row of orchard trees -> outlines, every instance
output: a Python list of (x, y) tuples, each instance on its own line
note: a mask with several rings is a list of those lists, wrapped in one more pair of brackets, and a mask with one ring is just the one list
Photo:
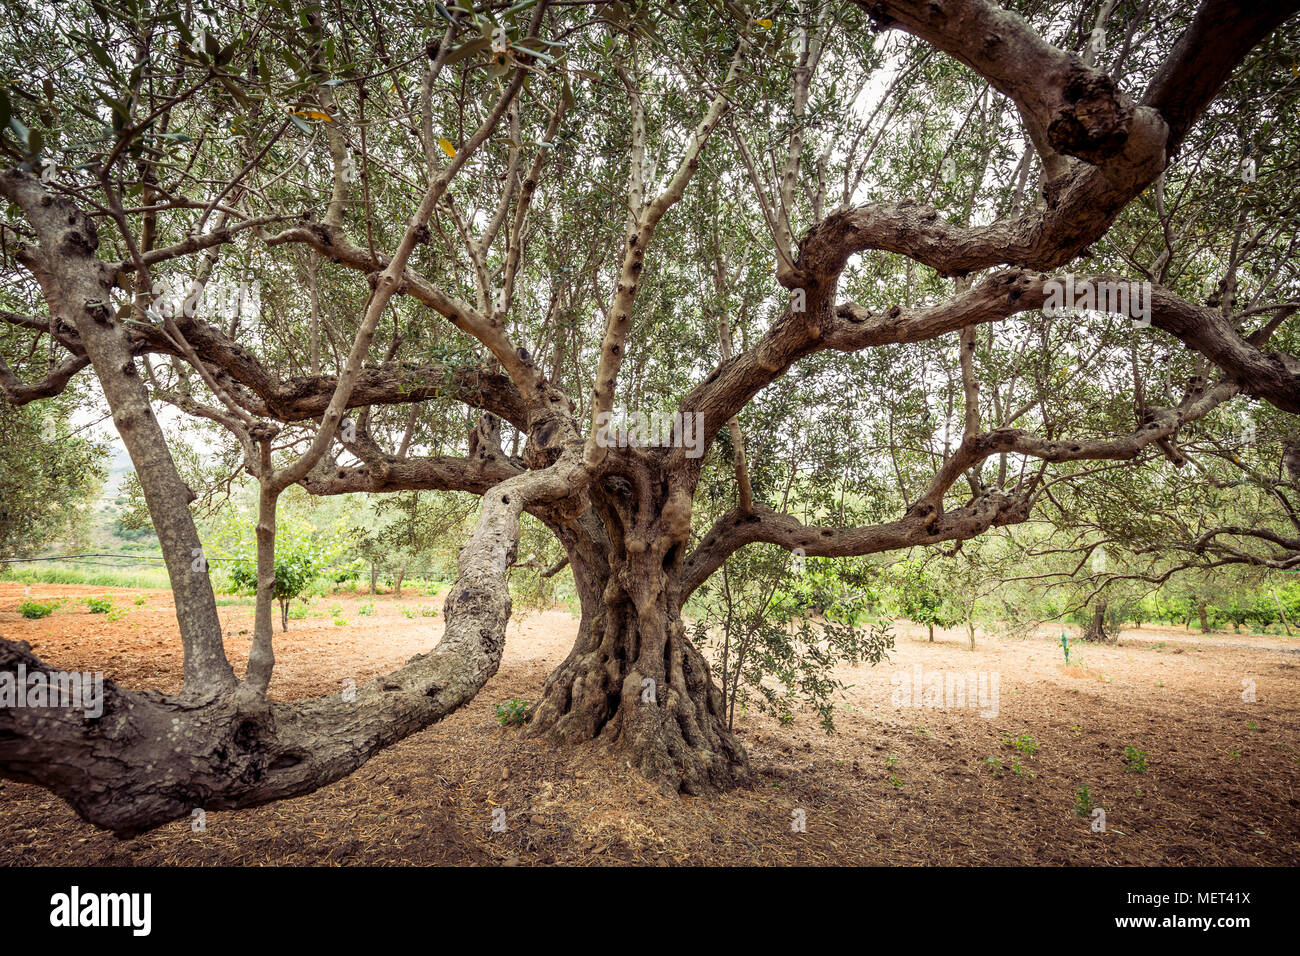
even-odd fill
[[(852, 624), (883, 619), (904, 619), (926, 627), (931, 642), (936, 629), (964, 628), (974, 646), (976, 628), (992, 628), (1001, 633), (1014, 633), (1035, 623), (1058, 622), (1091, 627), (1099, 610), (1107, 636), (1119, 627), (1164, 624), (1208, 631), (1227, 628), (1300, 632), (1300, 580), (1295, 575), (1241, 567), (1208, 571), (1188, 568), (1156, 584), (1111, 563), (1109, 573), (1086, 568), (1077, 574), (1022, 575), (1007, 558), (989, 552), (1008, 551), (1007, 543), (994, 540), (953, 553), (919, 550), (891, 564), (860, 559), (809, 559), (801, 564), (771, 560), (754, 562), (765, 566), (733, 569), (727, 588), (716, 589), (725, 607), (728, 592), (738, 604), (742, 580), (771, 617), (815, 617)], [(701, 599), (699, 607), (712, 609), (713, 604)]]
[[(901, 618), (926, 627), (931, 642), (937, 629), (962, 628), (974, 649), (977, 630), (1021, 638), (1041, 624), (1074, 625), (1085, 640), (1111, 641), (1122, 627), (1156, 623), (1210, 631), (1232, 627), (1300, 635), (1300, 577), (1241, 565), (1211, 570), (1188, 567), (1157, 583), (1146, 578), (1131, 555), (1126, 564), (1117, 559), (1096, 571), (1085, 561), (1081, 569), (1023, 574), (1023, 543), (1001, 535), (955, 551), (917, 550), (892, 563), (861, 558), (796, 558), (774, 548), (755, 548), (728, 562), (716, 582), (700, 590), (688, 611), (693, 617), (693, 638), (708, 653), (723, 694), (729, 721), (749, 706), (788, 721), (801, 709), (814, 713), (828, 732), (834, 728), (835, 702), (846, 686), (832, 673), (840, 664), (879, 663), (893, 646), (892, 624)], [(1062, 561), (1078, 565), (1083, 551), (1063, 554)]]
[[(332, 589), (365, 587), (373, 594), (388, 586), (398, 598), (408, 577), (445, 582), (453, 575), (457, 551), (467, 536), (476, 503), (466, 495), (414, 491), (385, 496), (357, 494), (316, 499), (298, 488), (285, 493), (278, 523), (274, 562), (275, 590), (282, 630), (288, 630), (290, 604), (297, 598), (323, 594)], [(187, 447), (187, 454), (178, 457), (192, 486), (208, 489), (197, 511), (205, 561), (211, 566), (217, 587), (247, 595), (256, 592), (256, 500), (252, 486), (229, 473), (232, 463), (220, 455), (203, 455)], [(126, 531), (150, 528), (138, 481), (128, 475), (121, 501), (124, 506), (119, 524)]]
[(16, 407), (0, 402), (0, 567), (7, 558), (27, 557), (51, 550), (76, 549), (85, 543), (93, 510), (107, 478), (107, 450), (103, 444), (85, 436), (73, 423), (72, 416), (78, 404), (72, 395), (45, 403), (44, 407), (30, 406)]

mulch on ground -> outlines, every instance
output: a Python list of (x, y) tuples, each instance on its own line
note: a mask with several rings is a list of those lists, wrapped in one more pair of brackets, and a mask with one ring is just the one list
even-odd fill
[[(63, 802), (38, 787), (0, 780), (0, 865), (663, 864), (1044, 865), (1296, 865), (1300, 855), (1300, 639), (1151, 627), (1123, 632), (1119, 646), (1072, 646), (1070, 668), (1064, 667), (1057, 627), (1025, 640), (979, 634), (973, 652), (962, 629), (926, 642), (924, 630), (900, 623), (896, 651), (879, 667), (844, 667), (839, 677), (852, 686), (837, 715), (838, 733), (828, 737), (809, 714), (786, 726), (756, 713), (736, 717), (755, 770), (753, 786), (713, 797), (668, 797), (599, 744), (560, 748), (499, 726), (492, 709), (506, 698), (536, 699), (549, 670), (562, 660), (577, 632), (577, 619), (561, 608), (513, 620), (502, 667), (475, 700), (449, 718), (381, 753), (350, 777), (302, 798), (241, 812), (208, 812), (202, 833), (183, 820), (124, 842), (79, 820)], [(69, 670), (97, 670), (131, 688), (178, 689), (181, 660), (170, 592), (32, 584), (31, 597), (62, 597), (70, 602), (48, 619), (24, 621), (15, 610), (28, 588), (0, 582), (0, 636), (29, 642), (43, 660)], [(438, 641), (443, 623), (418, 609), (441, 606), (439, 597), (327, 596), (277, 639), (273, 696), (288, 700), (324, 694), (389, 670)], [(919, 664), (923, 673), (998, 675), (997, 716), (983, 717), (977, 708), (914, 707), (896, 682)], [(220, 608), (229, 656), (242, 672), (252, 626), (251, 606)], [(1077, 812), (1081, 786), (1105, 813), (1105, 833)], [(118, 615), (89, 614), (80, 598), (113, 594)], [(1146, 772), (1134, 772), (1124, 758), (1126, 746), (1146, 753)], [(1031, 757), (1006, 742), (1027, 735), (1039, 746)], [(493, 811), (505, 811), (505, 831), (493, 831)], [(1254, 682), (1256, 701), (1243, 700), (1243, 681)]]

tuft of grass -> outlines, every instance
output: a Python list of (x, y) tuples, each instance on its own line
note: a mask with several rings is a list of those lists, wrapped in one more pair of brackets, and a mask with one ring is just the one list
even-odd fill
[(897, 767), (899, 760), (898, 756), (890, 755), (886, 757), (886, 766), (888, 770), (888, 782), (897, 789), (902, 789), (904, 785), (897, 772)]
[(422, 605), (417, 607), (401, 606), (399, 610), (402, 616), (408, 619), (413, 619), (417, 617), (436, 617), (438, 613), (437, 608), (432, 606)]
[(37, 583), (79, 585), (98, 587), (117, 587), (131, 589), (170, 589), (170, 582), (164, 567), (153, 567), (126, 569), (108, 568), (100, 566), (64, 562), (57, 565), (41, 567), (29, 566), (11, 568), (0, 573), (0, 581), (30, 584)]
[(1026, 734), (1015, 737), (1008, 735), (1004, 735), (1003, 742), (1019, 753), (1027, 757), (1033, 757), (1041, 748), (1040, 743), (1031, 735)]
[(1029, 768), (1027, 762), (1022, 764), (1021, 757), (1027, 761), (1035, 755), (1041, 748), (1040, 744), (1031, 734), (1014, 737), (1005, 734), (1002, 739), (1004, 743), (1016, 751), (1017, 756), (1013, 758), (1009, 769), (1018, 777), (1033, 777), (1034, 773)]

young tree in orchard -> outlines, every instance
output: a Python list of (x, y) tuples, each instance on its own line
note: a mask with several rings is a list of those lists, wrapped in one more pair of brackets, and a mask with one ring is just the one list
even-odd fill
[[(498, 668), (511, 607), (507, 578), (527, 511), (563, 545), (583, 611), (576, 645), (547, 681), (527, 731), (558, 742), (605, 741), (667, 790), (706, 793), (751, 777), (707, 665), (683, 625), (683, 605), (737, 550), (760, 541), (811, 557), (864, 555), (961, 540), (1031, 519), (1049, 496), (1090, 482), (1102, 468), (1150, 468), (1192, 423), (1249, 400), (1300, 412), (1293, 199), (1296, 2), (1018, 3), (1014, 12), (986, 0), (789, 2), (756, 17), (731, 4), (380, 2), (364, 11), (269, 1), (218, 9), (110, 0), (16, 9), (2, 36), (4, 320), (62, 357), (32, 384), (4, 390), (11, 402), (49, 398), (90, 368), (132, 460), (167, 562), (184, 650), (184, 691), (172, 698), (106, 684), (103, 717), (21, 708), (0, 712), (0, 774), (52, 789), (92, 823), (130, 834), (205, 808), (240, 808), (316, 790), (470, 700)], [(316, 495), (452, 489), (482, 496), (436, 646), (355, 693), (291, 704), (270, 699), (277, 499), (295, 483)], [(160, 401), (223, 426), (259, 489), (257, 622), (246, 675), (228, 663), (184, 483), (153, 411)], [(1093, 299), (1059, 302), (1059, 292), (1133, 280), (1150, 283), (1142, 328)], [(0, 641), (0, 666), (49, 668), (24, 646)], [(670, 413), (672, 430), (616, 427), (625, 414)]]

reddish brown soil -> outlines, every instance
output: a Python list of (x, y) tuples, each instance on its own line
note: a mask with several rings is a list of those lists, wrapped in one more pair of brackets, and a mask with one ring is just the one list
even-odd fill
[[(837, 716), (838, 733), (828, 738), (807, 714), (788, 727), (752, 713), (737, 719), (757, 772), (753, 787), (710, 798), (668, 797), (597, 745), (562, 749), (497, 726), (493, 706), (508, 698), (536, 699), (548, 671), (563, 658), (576, 632), (576, 620), (563, 609), (515, 618), (500, 671), (468, 707), (375, 757), (353, 776), (305, 797), (247, 811), (207, 814), (205, 833), (183, 820), (125, 842), (83, 823), (61, 801), (36, 787), (0, 780), (0, 864), (663, 863), (694, 864), (1297, 864), (1300, 853), (1300, 640), (1151, 628), (1123, 633), (1119, 647), (1074, 646), (1075, 667), (1063, 668), (1058, 627), (1025, 641), (979, 634), (977, 650), (968, 650), (964, 632), (941, 633), (932, 645), (920, 629), (901, 625), (893, 658), (878, 667), (844, 668), (840, 678), (853, 685)], [(32, 597), (67, 597), (71, 602), (50, 618), (28, 622), (15, 614), (25, 586), (0, 582), (0, 635), (29, 642), (45, 661), (70, 670), (99, 670), (127, 686), (175, 691), (179, 684), (180, 654), (169, 592), (34, 584)], [(326, 597), (276, 641), (275, 697), (292, 699), (330, 692), (389, 670), (438, 640), (442, 618), (403, 617), (399, 608), (441, 605), (440, 598)], [(927, 671), (998, 673), (999, 713), (894, 706), (891, 675), (919, 664)], [(248, 651), (252, 608), (222, 607), (228, 653), (241, 671)], [(1085, 785), (1106, 813), (1107, 832), (1097, 833), (1074, 810), (1075, 792)], [(77, 598), (110, 593), (124, 612), (119, 620), (89, 614)], [(1017, 754), (1002, 738), (1032, 735), (1041, 748), (1012, 773)], [(1122, 755), (1129, 744), (1149, 754), (1146, 773), (1128, 772)], [(506, 832), (492, 832), (492, 811), (506, 809)], [(1255, 681), (1257, 702), (1242, 701), (1242, 680)], [(802, 809), (807, 832), (792, 832), (792, 814)], [(374, 601), (374, 614), (362, 617), (359, 606)], [(333, 625), (334, 605), (348, 624)], [(1001, 777), (985, 760), (999, 758)]]

